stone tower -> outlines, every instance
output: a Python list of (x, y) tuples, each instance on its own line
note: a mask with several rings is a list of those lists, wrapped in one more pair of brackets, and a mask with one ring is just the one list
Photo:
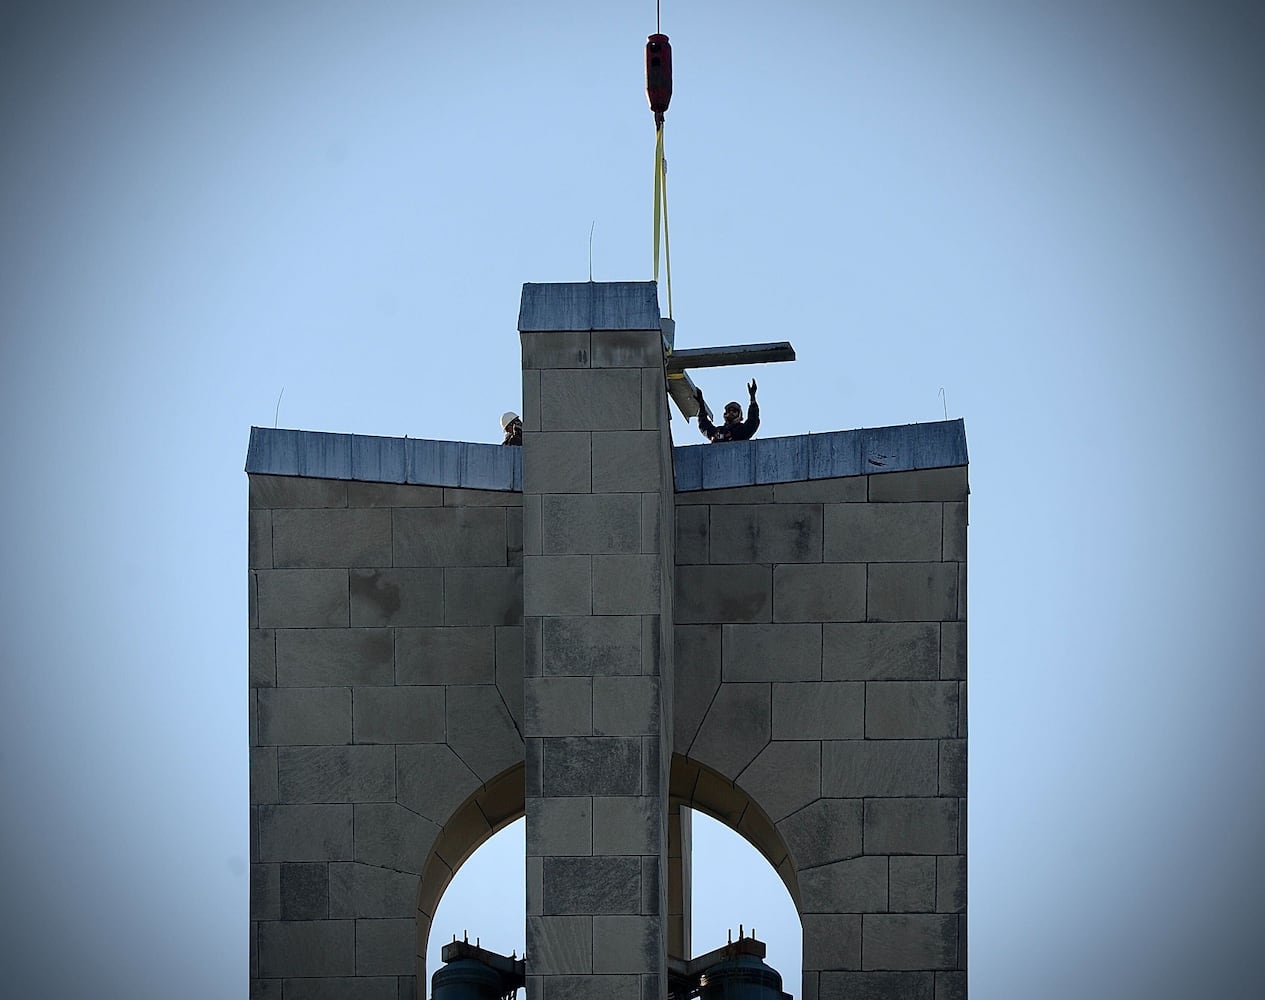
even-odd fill
[(296, 1000), (334, 995), (399, 1000), (428, 993), (424, 958), (431, 917), (454, 872), (494, 831), (527, 816), (527, 987), (530, 1000), (585, 996), (656, 1000), (681, 987), (673, 975), (690, 956), (688, 814), (698, 808), (744, 835), (778, 871), (801, 914), (804, 998), (966, 997), (965, 605), (967, 454), (960, 420), (685, 448), (671, 444), (662, 331), (653, 282), (525, 285), (519, 320), (523, 366), (524, 447), (253, 429), (246, 467), (250, 481), (251, 995)]

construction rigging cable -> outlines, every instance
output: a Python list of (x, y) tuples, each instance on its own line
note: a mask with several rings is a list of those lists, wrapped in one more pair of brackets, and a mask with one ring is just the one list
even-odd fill
[(657, 283), (659, 275), (660, 226), (662, 220), (663, 243), (668, 306), (668, 317), (672, 319), (672, 306), (670, 254), (668, 231), (666, 181), (666, 159), (664, 153), (664, 117), (672, 96), (672, 72), (671, 49), (668, 37), (658, 32), (648, 37), (646, 48), (646, 72), (648, 101), (655, 117), (656, 139), (654, 167), (653, 252), (653, 278)]

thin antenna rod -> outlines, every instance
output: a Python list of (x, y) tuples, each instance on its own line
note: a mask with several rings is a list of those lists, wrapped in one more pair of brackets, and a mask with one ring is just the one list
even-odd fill
[(278, 398), (274, 414), (274, 429), (276, 429), (279, 418), (279, 409), (282, 397), (284, 393), (284, 386), (278, 396)]
[(941, 396), (944, 409), (944, 419), (947, 420), (947, 399), (944, 387), (939, 388), (939, 395)]
[(656, 33), (661, 33), (660, 16), (660, 0), (656, 0)]
[(593, 235), (595, 227), (595, 220), (593, 220), (590, 231), (589, 246), (589, 281), (593, 282), (593, 270), (592, 266), (593, 256)]

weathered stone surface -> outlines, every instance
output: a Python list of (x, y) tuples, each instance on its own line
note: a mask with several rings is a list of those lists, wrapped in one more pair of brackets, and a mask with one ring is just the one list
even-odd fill
[(531, 856), (585, 856), (593, 853), (592, 814), (592, 799), (582, 796), (553, 797), (531, 796), (526, 800), (526, 852)]
[(617, 330), (595, 330), (592, 337), (593, 367), (626, 368), (651, 368), (662, 383), (663, 348), (661, 331), (656, 329), (647, 331)]
[(397, 483), (361, 482), (347, 482), (348, 505), (352, 507), (406, 507), (439, 506), (444, 504), (445, 490), (439, 487)]
[(890, 911), (895, 912), (931, 912), (935, 910), (937, 877), (936, 875), (936, 858), (919, 856), (899, 856), (890, 858)]
[(966, 740), (941, 740), (940, 744), (939, 759), (939, 794), (949, 796), (965, 796), (967, 792)]
[(281, 920), (305, 920), (326, 919), (329, 915), (329, 891), (328, 864), (320, 862), (281, 863), (279, 877)]
[(495, 640), (495, 682), (518, 729), (522, 731), (524, 708), (523, 702), (524, 692), (524, 628), (520, 626), (497, 626)]
[(629, 615), (656, 614), (660, 609), (660, 557), (656, 554), (616, 555), (596, 555), (592, 555), (592, 613), (596, 615)]
[(454, 626), (427, 628), (404, 628), (396, 630), (397, 683), (411, 685), (479, 684), (492, 683), (495, 678), (495, 629), (491, 626)]
[(352, 807), (348, 805), (258, 805), (259, 861), (299, 861), (350, 860), (352, 855)]
[(877, 680), (890, 679), (935, 680), (938, 675), (938, 625), (930, 623), (833, 623), (824, 625), (823, 640), (823, 678), (829, 680)]
[(656, 735), (659, 731), (659, 681), (657, 677), (603, 676), (592, 679), (593, 732), (600, 736)]
[(664, 546), (666, 536), (662, 530), (662, 523), (665, 513), (670, 519), (673, 510), (659, 494), (647, 492), (641, 494), (642, 502), (642, 553), (659, 553)]
[(958, 696), (957, 681), (879, 681), (866, 684), (865, 734), (868, 739), (912, 739), (953, 737), (957, 735)]
[(965, 499), (968, 493), (967, 466), (876, 474), (869, 477), (868, 500), (874, 502), (960, 501)]
[[(742, 504), (760, 504), (774, 502), (774, 487), (770, 485), (753, 485), (738, 487), (686, 491), (676, 493), (676, 505), (737, 503)], [(708, 449), (701, 452), (706, 455)]]
[(525, 682), (525, 726), (524, 735), (529, 737), (589, 735), (593, 734), (593, 682), (591, 677), (551, 677), (527, 678)]
[(551, 916), (529, 915), (527, 919), (527, 953), (531, 956), (533, 971), (542, 976), (591, 973), (593, 964), (593, 916)]
[(251, 509), (248, 516), (248, 566), (252, 569), (274, 569), (272, 538), (272, 512), (268, 510), (259, 510)]
[(606, 1000), (642, 1000), (640, 981), (636, 974), (623, 975), (579, 976), (552, 976), (544, 979), (542, 1000), (592, 1000), (597, 997)]
[(259, 740), (261, 745), (345, 744), (351, 742), (351, 692), (344, 688), (259, 688)]
[(966, 502), (943, 503), (943, 546), (940, 558), (945, 561), (966, 561), (968, 512)]
[(641, 494), (632, 492), (626, 493), (545, 495), (541, 499), (541, 522), (542, 554), (641, 553)]
[(249, 800), (251, 804), (274, 803), (278, 801), (277, 763), (277, 747), (252, 747), (249, 752), (249, 777), (250, 781)]
[(951, 969), (955, 967), (957, 947), (957, 918), (952, 915), (914, 914), (867, 914), (864, 920), (863, 943), (864, 966), (868, 969), (923, 970)]
[(586, 616), (592, 614), (592, 557), (588, 555), (524, 556), (525, 614), (530, 616), (571, 615)]
[(482, 782), (446, 743), (425, 745), (402, 746), (396, 749), (397, 783), (397, 800), (412, 811), (440, 825), (446, 822), (459, 805), (476, 792)]
[(386, 559), (348, 564), (376, 566), (391, 564), (397, 567), (500, 566), (506, 565), (506, 517), (504, 509), (495, 507), (429, 507), (425, 508), (400, 508), (392, 510), (393, 530), (393, 563)]
[(382, 566), (391, 564), (391, 514), (389, 510), (379, 508), (341, 509), (279, 509), (272, 511), (272, 539), (273, 563), (278, 568), (325, 568), (359, 566)]
[(593, 854), (598, 855), (658, 855), (661, 849), (661, 833), (657, 798), (648, 796), (625, 796), (621, 797), (597, 797), (593, 799)]
[(296, 978), (279, 981), (284, 983), (284, 994), (278, 993), (276, 1000), (299, 1000), (399, 1000), (397, 992), (397, 977), (392, 976), (378, 977), (353, 977)]
[(967, 676), (967, 627), (965, 622), (942, 622), (940, 626), (940, 678), (945, 679), (965, 680)]
[(352, 626), (429, 626), (442, 624), (443, 618), (443, 574), (440, 568), (407, 568), (403, 569), (353, 569), (349, 571), (351, 620)]
[(330, 864), (328, 876), (329, 916), (333, 918), (384, 917), (402, 918), (415, 916), (419, 879), (417, 875), (365, 864), (336, 862)]
[(276, 978), (290, 976), (316, 977), (350, 975), (355, 971), (355, 922), (336, 920), (309, 920), (305, 921), (275, 921), (260, 923), (258, 932), (259, 970), (263, 978)]
[(868, 567), (868, 619), (872, 621), (936, 621), (953, 620), (958, 617), (958, 563), (873, 563)]
[(677, 624), (741, 622), (767, 622), (772, 620), (773, 596), (773, 575), (770, 567), (761, 565), (747, 566), (679, 566), (675, 575), (675, 615)]
[(523, 567), (448, 567), (443, 570), (445, 595), (444, 625), (520, 625), (523, 617)]
[(642, 790), (641, 740), (634, 737), (575, 737), (543, 739), (543, 779), (542, 794), (562, 796), (577, 795), (639, 795)]
[(255, 572), (258, 590), (258, 625), (263, 628), (280, 627), (308, 628), (345, 627), (349, 622), (348, 574), (346, 569), (279, 569)]
[(540, 331), (519, 334), (522, 344), (522, 366), (524, 370), (537, 369), (559, 369), (590, 368), (591, 333), (587, 331)]
[(348, 503), (348, 483), (341, 481), (297, 477), (249, 474), (249, 507), (257, 508), (347, 507)]
[(486, 783), (503, 771), (524, 759), (523, 742), (495, 685), (457, 686), (447, 687), (447, 742), (463, 761)]
[(935, 740), (873, 740), (851, 739), (824, 742), (823, 747), (823, 795), (844, 798), (929, 796), (937, 794), (937, 745)]
[(710, 767), (732, 780), (754, 759), (771, 738), (770, 705), (770, 684), (734, 684), (724, 683), (715, 697), (700, 727), (689, 753), (690, 757)]
[(704, 716), (721, 682), (721, 625), (684, 626), (679, 624), (674, 630), (674, 667), (675, 673), (673, 714), (674, 744), (678, 752), (684, 753), (689, 750)]
[(276, 685), (276, 634), (274, 629), (251, 629), (248, 634), (249, 656), (249, 686), (253, 688), (260, 687), (272, 687)]
[(865, 856), (799, 871), (798, 875), (802, 901), (802, 912), (806, 914), (869, 913), (885, 911), (888, 906), (888, 858)]
[(775, 503), (851, 503), (864, 502), (867, 498), (868, 481), (864, 475), (839, 478), (814, 480), (786, 483), (778, 483), (773, 486)]
[(867, 854), (955, 854), (958, 849), (958, 817), (957, 800), (940, 798), (876, 798), (866, 800), (864, 807), (864, 847)]
[(355, 804), (354, 855), (336, 860), (353, 860), (361, 863), (421, 875), (427, 856), (439, 832), (439, 828), (432, 822), (394, 803)]
[(310, 803), (392, 801), (395, 797), (395, 753), (392, 747), (366, 746), (283, 746), (278, 749), (278, 784), (281, 801), (289, 803)]
[(523, 450), (524, 502), (532, 494), (590, 493), (592, 489), (592, 435), (587, 432), (570, 432), (566, 433), (536, 433), (525, 435)]
[(677, 506), (674, 513), (675, 529), (675, 542), (674, 557), (677, 565), (704, 564), (710, 562), (710, 508), (706, 505)]
[(918, 972), (848, 972), (826, 971), (820, 974), (819, 1000), (933, 1000), (932, 990), (933, 974)]
[(718, 505), (711, 509), (710, 528), (710, 560), (714, 563), (804, 563), (821, 562), (823, 550), (823, 513), (821, 504), (787, 504), (770, 505)]
[(860, 855), (862, 851), (862, 802), (857, 800), (820, 799), (778, 821), (777, 829), (786, 845), (797, 868), (809, 868)]
[(442, 742), (445, 737), (444, 708), (444, 689), (437, 686), (420, 687), (399, 686), (391, 688), (361, 688), (353, 692), (353, 718), (355, 743), (400, 744)]
[(544, 914), (586, 914), (639, 913), (641, 900), (640, 861), (634, 857), (544, 857), (543, 862)]
[(866, 615), (866, 566), (862, 564), (831, 563), (816, 565), (778, 565), (773, 568), (773, 620), (777, 622), (830, 622), (863, 620)]
[(544, 653), (543, 673), (547, 676), (589, 676), (601, 674), (636, 675), (642, 671), (641, 621), (638, 616), (552, 617), (543, 619)]
[(541, 426), (543, 431), (601, 431), (641, 429), (641, 372), (637, 369), (591, 369), (593, 370), (542, 371), (540, 392)]
[(662, 457), (660, 453), (660, 433), (656, 430), (594, 432), (592, 436), (592, 487), (595, 494), (603, 494), (657, 490), (662, 479)]
[(942, 548), (942, 511), (940, 503), (904, 503), (900, 504), (836, 504), (825, 507), (825, 536), (824, 557), (827, 561), (848, 562), (892, 562), (940, 560)]
[(861, 965), (862, 917), (857, 914), (804, 914), (801, 920), (803, 935), (803, 966), (805, 970), (859, 969)]
[(277, 683), (283, 687), (333, 687), (375, 685), (392, 685), (395, 681), (393, 636), (389, 629), (351, 628), (333, 629), (281, 629), (276, 632), (277, 660)]
[[(935, 975), (935, 989), (934, 1000), (967, 1000), (967, 974), (963, 971), (937, 971)], [(958, 946), (962, 948), (961, 939)], [(958, 939), (962, 937), (961, 932)]]
[(772, 735), (775, 740), (818, 740), (836, 737), (860, 737), (863, 732), (865, 701), (865, 685), (858, 682), (774, 683), (772, 690)]
[(280, 865), (275, 863), (267, 864), (250, 864), (250, 885), (249, 890), (250, 914), (252, 921), (280, 919)]
[(775, 741), (769, 743), (738, 777), (738, 783), (774, 822), (820, 797), (821, 793), (821, 775), (820, 744), (812, 741)]
[(938, 856), (935, 901), (935, 911), (943, 913), (965, 913), (967, 901), (967, 860), (965, 855)]
[(618, 916), (595, 916), (593, 931), (594, 941), (593, 952), (594, 972), (599, 973), (649, 973), (657, 968), (659, 961), (661, 934), (660, 923), (656, 917), (622, 915)]
[(724, 681), (754, 682), (769, 681), (817, 681), (821, 678), (822, 626), (816, 623), (799, 624), (723, 625), (722, 677)]
[(361, 976), (404, 975), (414, 971), (416, 967), (417, 943), (416, 918), (401, 919), (359, 919), (355, 921), (356, 951), (356, 973)]

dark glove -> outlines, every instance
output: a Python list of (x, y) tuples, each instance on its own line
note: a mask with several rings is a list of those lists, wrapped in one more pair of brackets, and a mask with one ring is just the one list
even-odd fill
[(748, 385), (749, 394), (751, 401), (755, 401), (757, 386), (756, 380), (753, 378)]

